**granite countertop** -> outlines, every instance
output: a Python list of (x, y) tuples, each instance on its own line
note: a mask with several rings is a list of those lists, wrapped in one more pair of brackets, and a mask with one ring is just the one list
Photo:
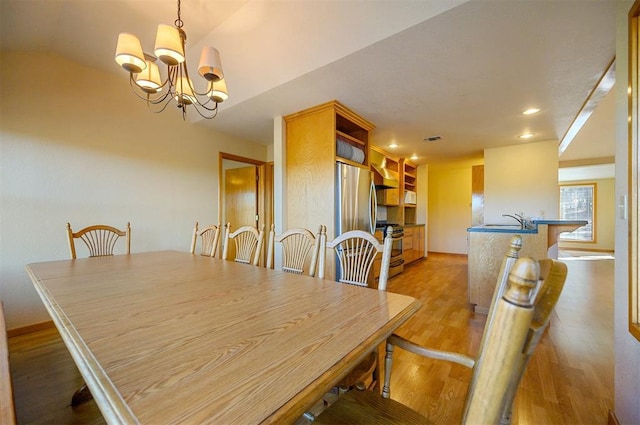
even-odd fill
[(415, 227), (424, 227), (425, 225), (426, 224), (422, 224), (410, 223), (411, 224), (395, 225), (396, 226), (390, 225), (380, 225), (376, 226), (375, 230), (383, 230), (387, 228), (385, 227), (391, 226), (395, 228), (400, 227), (398, 228)]
[(571, 220), (549, 219), (535, 219), (527, 222), (527, 227), (523, 230), (520, 225), (504, 224), (486, 224), (474, 226), (467, 229), (468, 232), (508, 233), (537, 234), (538, 232), (538, 225), (559, 226), (570, 226), (575, 225), (579, 227), (586, 225), (588, 222), (585, 220)]

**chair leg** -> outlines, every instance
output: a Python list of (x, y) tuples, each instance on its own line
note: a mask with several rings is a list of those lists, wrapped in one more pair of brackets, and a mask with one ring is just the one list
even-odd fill
[(74, 407), (78, 406), (84, 403), (93, 399), (92, 395), (85, 383), (83, 386), (77, 390), (75, 392), (72, 397), (71, 406)]
[(504, 411), (500, 420), (500, 425), (511, 425), (512, 415), (511, 416), (511, 411), (510, 408), (508, 412)]
[(384, 369), (384, 381), (382, 391), (382, 397), (386, 398), (390, 398), (390, 378), (393, 358), (393, 354), (394, 348), (393, 344), (387, 343), (386, 344), (385, 366)]

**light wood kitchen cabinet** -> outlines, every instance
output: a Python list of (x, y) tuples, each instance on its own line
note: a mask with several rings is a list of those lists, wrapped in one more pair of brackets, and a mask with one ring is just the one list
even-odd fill
[(468, 285), (469, 303), (474, 305), (474, 311), (478, 313), (487, 314), (489, 309), (495, 287), (496, 281), (504, 256), (508, 251), (511, 238), (516, 234), (521, 237), (522, 247), (519, 252), (520, 257), (528, 256), (538, 260), (548, 258), (550, 248), (557, 245), (559, 235), (564, 232), (570, 232), (586, 224), (586, 221), (574, 220), (547, 220), (543, 219), (530, 221), (530, 228), (522, 229), (518, 226), (492, 225), (481, 225), (468, 228)]
[(405, 224), (413, 224), (417, 223), (416, 210), (417, 176), (417, 165), (414, 164), (407, 159), (403, 158), (401, 161), (402, 165), (401, 187), (402, 191), (402, 201), (404, 221)]
[(396, 189), (381, 189), (376, 191), (377, 199), (379, 205), (388, 206), (400, 206), (399, 191)]
[(537, 260), (547, 258), (547, 230), (546, 226), (539, 232), (526, 231), (500, 232), (468, 232), (469, 243), (468, 254), (468, 293), (469, 303), (473, 305), (475, 313), (487, 314), (490, 306), (497, 278), (504, 256), (508, 250), (511, 239), (516, 233), (522, 237), (522, 248), (519, 253), (520, 257), (529, 256)]
[(408, 160), (403, 158), (403, 187), (405, 191), (411, 191), (415, 192), (417, 184), (416, 185), (417, 179), (417, 166)]
[(424, 235), (425, 233), (423, 225), (418, 225), (414, 226), (408, 226), (404, 227), (403, 248), (403, 257), (405, 264), (409, 264), (418, 260), (424, 258)]
[[(315, 234), (320, 224), (327, 226), (327, 239), (332, 240), (335, 236), (335, 208), (336, 160), (369, 170), (369, 137), (374, 125), (335, 100), (284, 117), (286, 128), (286, 170), (287, 228), (298, 227), (307, 228)], [(337, 155), (338, 140), (351, 146), (355, 146), (364, 152), (364, 158), (362, 163)], [(327, 278), (334, 278), (333, 256), (328, 255), (326, 273)]]
[[(386, 221), (393, 223), (404, 224), (403, 210), (401, 206), (403, 193), (401, 183), (401, 159), (392, 155), (385, 151), (375, 146), (370, 146), (370, 163), (374, 178), (374, 182), (377, 188), (376, 193), (378, 206), (386, 207)], [(380, 185), (386, 185), (385, 178), (390, 178), (396, 182), (396, 187), (391, 187), (381, 188)], [(384, 178), (379, 170), (383, 168), (389, 172)]]

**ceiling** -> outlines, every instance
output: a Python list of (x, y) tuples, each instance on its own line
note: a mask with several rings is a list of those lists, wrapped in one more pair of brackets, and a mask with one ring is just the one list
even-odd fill
[[(595, 1), (407, 0), (219, 0), (183, 0), (181, 15), (187, 35), (187, 60), (194, 75), (202, 45), (212, 45), (220, 50), (230, 97), (214, 120), (200, 120), (194, 112), (187, 115), (194, 125), (203, 125), (259, 143), (272, 144), (273, 118), (336, 99), (376, 125), (372, 143), (401, 156), (419, 155), (418, 163), (430, 163), (482, 156), (483, 149), (550, 140), (561, 140), (615, 56), (615, 2), (609, 0)], [(172, 24), (176, 17), (175, 0), (0, 0), (0, 46), (4, 50), (50, 51), (82, 64), (118, 74), (127, 85), (127, 77), (113, 59), (118, 32), (132, 32), (139, 37), (146, 52), (152, 51), (157, 23)], [(559, 160), (573, 162), (614, 156), (614, 92), (605, 96)], [(527, 117), (520, 112), (533, 105), (542, 111)], [(535, 135), (525, 142), (517, 137), (525, 131)], [(441, 136), (438, 142), (424, 142), (425, 137)], [(392, 141), (399, 145), (395, 150), (387, 147)]]

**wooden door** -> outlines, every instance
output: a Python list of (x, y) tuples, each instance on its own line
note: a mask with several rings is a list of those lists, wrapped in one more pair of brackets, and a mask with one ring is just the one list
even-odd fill
[(227, 169), (225, 173), (225, 221), (230, 222), (232, 231), (242, 226), (247, 225), (257, 227), (257, 223), (256, 218), (258, 214), (257, 166), (248, 166), (246, 167)]
[[(257, 166), (245, 166), (247, 167), (234, 168), (225, 170), (224, 200), (225, 210), (225, 223), (231, 223), (231, 231), (234, 231), (240, 227), (245, 226), (257, 227), (258, 203), (257, 170)], [(235, 257), (235, 243), (229, 243), (228, 254), (230, 259)]]
[(484, 223), (484, 165), (472, 166), (472, 226), (479, 225)]

